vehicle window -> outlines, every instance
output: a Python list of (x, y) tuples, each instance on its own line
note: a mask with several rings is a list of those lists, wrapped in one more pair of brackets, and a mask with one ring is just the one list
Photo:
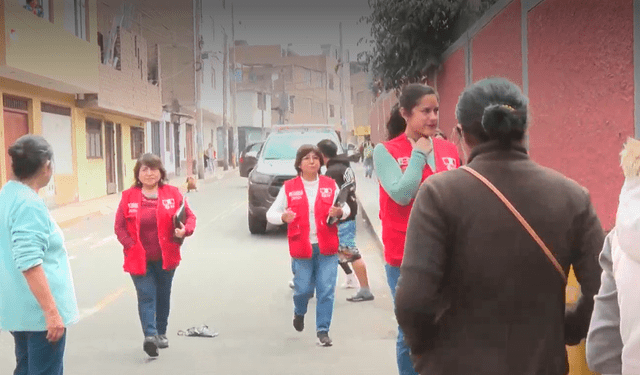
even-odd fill
[[(315, 145), (322, 140), (326, 139), (330, 139), (337, 144), (339, 144), (337, 137), (331, 133), (313, 133), (293, 133), (273, 134), (266, 143), (263, 151), (264, 159), (295, 159), (296, 153), (299, 147), (305, 144), (311, 144)], [(341, 150), (340, 145), (338, 150)]]
[(253, 151), (258, 152), (260, 149), (262, 145), (262, 143), (257, 143), (253, 145), (252, 145), (250, 150), (248, 151)]

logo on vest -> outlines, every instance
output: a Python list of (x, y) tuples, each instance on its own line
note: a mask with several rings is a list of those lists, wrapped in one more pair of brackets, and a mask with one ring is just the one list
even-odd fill
[(322, 198), (327, 198), (331, 197), (332, 193), (332, 189), (330, 188), (320, 188), (319, 191), (321, 195)]
[(168, 199), (162, 200), (162, 205), (163, 203), (164, 208), (168, 210), (169, 209), (175, 208), (175, 200), (172, 198)]
[(456, 169), (456, 160), (455, 158), (447, 157), (443, 157), (442, 160), (448, 170), (452, 170)]
[(138, 203), (128, 203), (128, 210), (130, 214), (136, 213), (138, 211), (139, 205)]
[(399, 165), (403, 171), (405, 170), (409, 163), (410, 157), (401, 157), (396, 159)]
[(288, 193), (289, 198), (292, 200), (297, 200), (302, 199), (304, 193), (300, 190), (296, 191), (293, 191)]

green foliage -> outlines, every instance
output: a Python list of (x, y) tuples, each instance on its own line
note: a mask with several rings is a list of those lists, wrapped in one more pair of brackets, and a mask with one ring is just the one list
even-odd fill
[(420, 81), (439, 66), (443, 52), (476, 20), (498, 0), (367, 0), (372, 13), (362, 18), (360, 22), (367, 22), (371, 27), (371, 39), (360, 40), (370, 45), (370, 51), (359, 54), (358, 59), (372, 70), (373, 76), (378, 78), (372, 83), (374, 91), (397, 89), (408, 83)]

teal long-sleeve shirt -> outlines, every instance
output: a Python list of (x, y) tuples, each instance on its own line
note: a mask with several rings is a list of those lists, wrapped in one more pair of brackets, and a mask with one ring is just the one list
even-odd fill
[(382, 187), (397, 204), (404, 206), (409, 205), (416, 195), (421, 183), (424, 167), (428, 164), (435, 172), (435, 158), (432, 151), (428, 155), (416, 149), (412, 151), (408, 165), (403, 174), (403, 172), (395, 159), (381, 143), (375, 146), (373, 158), (376, 173)]
[(33, 189), (16, 181), (9, 181), (0, 191), (0, 328), (9, 331), (46, 331), (46, 326), (43, 311), (30, 289), (23, 272), (37, 266), (42, 266), (59, 313), (66, 327), (74, 323), (79, 319), (79, 315), (70, 267), (62, 231), (52, 218), (43, 201)]

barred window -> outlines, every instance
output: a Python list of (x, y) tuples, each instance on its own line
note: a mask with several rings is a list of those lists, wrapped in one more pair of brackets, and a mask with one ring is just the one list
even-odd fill
[(131, 134), (131, 151), (132, 159), (138, 159), (145, 152), (144, 137), (144, 128), (132, 127), (130, 128)]
[(86, 118), (86, 155), (88, 159), (100, 159), (103, 157), (102, 148), (102, 124), (101, 120), (97, 119), (90, 118)]

